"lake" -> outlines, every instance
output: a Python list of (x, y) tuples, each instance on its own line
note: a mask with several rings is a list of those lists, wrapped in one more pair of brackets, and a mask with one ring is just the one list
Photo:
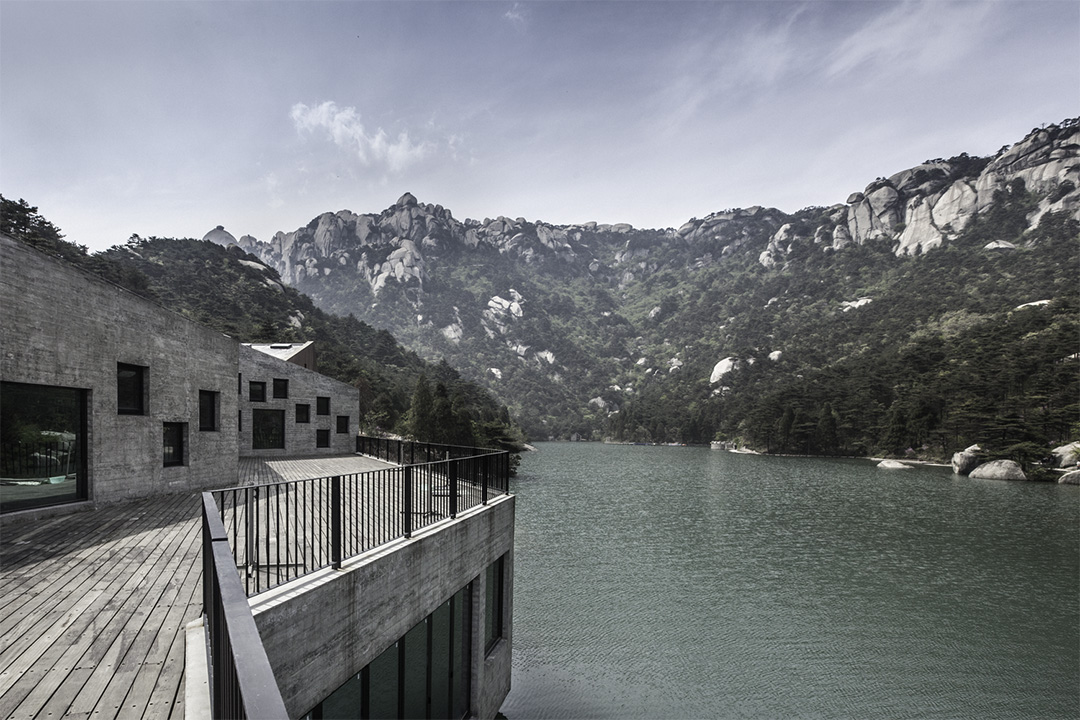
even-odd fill
[(509, 718), (1075, 718), (1080, 716), (1080, 487), (973, 480), (936, 467), (879, 471), (871, 461), (741, 455), (701, 448), (621, 446), (579, 443), (542, 443), (536, 453), (526, 453), (511, 490), (517, 495), (512, 689), (501, 710)]

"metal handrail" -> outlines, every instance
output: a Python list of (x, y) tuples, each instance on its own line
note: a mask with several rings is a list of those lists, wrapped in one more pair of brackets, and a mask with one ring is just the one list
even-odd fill
[(228, 544), (228, 536), (220, 520), (217, 506), (211, 493), (202, 494), (203, 572), (203, 592), (205, 624), (209, 648), (208, 659), (212, 718), (288, 719), (288, 715), (251, 611), (248, 599), (235, 568)]
[(488, 502), (495, 494), (509, 494), (509, 452), (421, 443), (409, 448), (407, 441), (379, 439), (381, 454), (425, 458), (436, 455), (452, 457), (357, 474), (229, 488), (213, 492), (220, 518), (229, 538), (234, 562), (248, 597), (325, 568), (340, 568), (342, 561), (400, 538), (407, 538), (421, 528)]

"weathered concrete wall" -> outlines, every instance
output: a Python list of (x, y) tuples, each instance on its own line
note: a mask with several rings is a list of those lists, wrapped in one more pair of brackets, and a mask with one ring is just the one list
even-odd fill
[[(355, 453), (359, 419), (359, 391), (349, 385), (251, 348), (241, 345), (239, 352), (239, 370), (241, 378), (238, 386), (240, 411), (243, 415), (238, 440), (240, 455), (245, 457), (308, 456)], [(284, 410), (285, 422), (285, 449), (253, 449), (252, 434), (252, 411), (257, 408), (263, 409)], [(262, 402), (250, 402), (249, 383), (253, 381), (266, 383), (266, 400)], [(275, 378), (288, 380), (288, 399), (273, 399), (273, 382)], [(296, 423), (296, 404), (309, 404), (309, 423)], [(330, 397), (330, 415), (318, 415), (316, 397)], [(316, 441), (318, 429), (329, 430), (329, 447), (319, 448)], [(338, 433), (337, 420), (338, 416), (348, 416), (348, 433)]]
[[(340, 571), (326, 570), (251, 599), (256, 622), (290, 716), (295, 717), (310, 710), (464, 586), (473, 581), (472, 664), (472, 692), (470, 703), (475, 718), (494, 718), (510, 687), (512, 643), (514, 496), (501, 496), (485, 507), (473, 510), (455, 520), (444, 521), (415, 534), (411, 539), (397, 541), (344, 564)], [(484, 657), (485, 570), (493, 561), (505, 554), (504, 638)]]
[[(0, 235), (0, 379), (5, 381), (89, 389), (89, 451), (88, 466), (90, 501), (111, 502), (157, 494), (186, 491), (234, 483), (237, 472), (237, 398), (235, 390), (238, 345), (234, 340), (49, 256)], [(117, 362), (148, 367), (148, 404), (145, 415), (119, 415), (117, 409)], [(163, 468), (163, 422), (188, 423), (185, 465)], [(219, 423), (216, 431), (199, 431), (199, 390), (219, 392)]]

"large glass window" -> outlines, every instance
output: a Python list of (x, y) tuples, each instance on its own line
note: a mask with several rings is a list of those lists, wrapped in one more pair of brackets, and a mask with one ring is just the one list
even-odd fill
[(219, 429), (218, 419), (219, 413), (219, 393), (211, 391), (199, 390), (199, 427), (200, 431), (215, 431)]
[(252, 449), (285, 449), (285, 434), (284, 430), (285, 410), (253, 409), (252, 414)]
[(72, 388), (4, 382), (0, 386), (0, 512), (4, 512), (84, 500), (88, 497), (86, 464), (87, 450), (87, 407), (88, 391)]
[(185, 452), (187, 428), (187, 423), (165, 422), (163, 426), (163, 466), (168, 467), (185, 465)]
[(118, 414), (145, 415), (147, 404), (147, 367), (122, 363), (117, 363), (117, 402)]
[(464, 718), (469, 716), (470, 678), (469, 674), (471, 599), (473, 586), (470, 582), (400, 639), (313, 709), (306, 718)]
[(288, 389), (289, 383), (288, 379), (283, 379), (275, 378), (272, 382), (272, 388), (273, 398), (278, 399), (284, 399), (288, 398)]

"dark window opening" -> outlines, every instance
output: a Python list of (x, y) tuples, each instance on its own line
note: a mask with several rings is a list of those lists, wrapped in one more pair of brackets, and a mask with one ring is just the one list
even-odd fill
[(146, 377), (148, 372), (147, 367), (121, 363), (117, 363), (117, 402), (118, 414), (146, 415), (147, 399), (146, 395), (147, 387)]
[(163, 464), (166, 467), (185, 465), (185, 444), (187, 427), (187, 423), (165, 422), (163, 426)]
[(199, 427), (200, 431), (215, 431), (219, 430), (218, 418), (219, 416), (219, 393), (211, 391), (199, 390)]
[(310, 404), (296, 404), (296, 423), (310, 423)]
[(252, 449), (285, 449), (284, 417), (286, 412), (282, 410), (253, 409), (252, 414)]
[(254, 402), (264, 402), (266, 399), (266, 382), (251, 381), (249, 384), (249, 401)]
[(273, 383), (272, 388), (273, 398), (278, 399), (288, 399), (288, 387), (289, 383), (288, 379), (280, 379), (276, 378), (271, 382)]
[(337, 433), (342, 434), (347, 434), (349, 431), (349, 416), (337, 416), (336, 421), (336, 429)]
[(330, 448), (330, 431), (327, 429), (318, 429), (316, 439), (316, 448)]
[(316, 409), (317, 415), (330, 415), (330, 397), (317, 397)]

